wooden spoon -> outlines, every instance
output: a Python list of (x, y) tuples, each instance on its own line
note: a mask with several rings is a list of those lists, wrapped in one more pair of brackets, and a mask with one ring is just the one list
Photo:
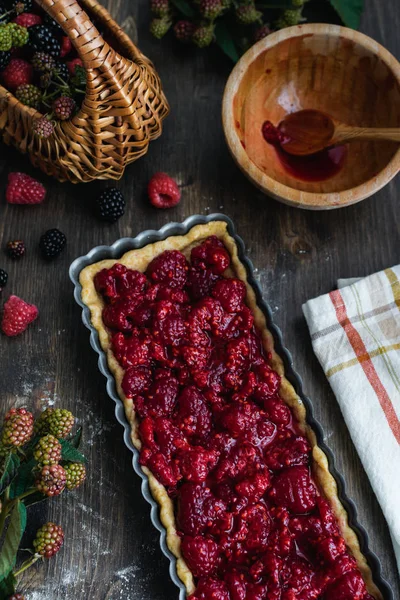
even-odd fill
[(321, 111), (310, 109), (306, 109), (287, 115), (280, 123), (278, 127), (280, 144), (285, 151), (294, 155), (306, 155), (313, 154), (325, 148), (342, 143), (361, 140), (388, 140), (400, 142), (400, 128), (377, 128), (355, 127), (336, 120)]

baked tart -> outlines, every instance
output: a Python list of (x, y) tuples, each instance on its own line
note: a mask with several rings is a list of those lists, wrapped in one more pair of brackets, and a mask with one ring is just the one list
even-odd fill
[(177, 572), (191, 600), (381, 600), (381, 596), (338, 495), (336, 482), (329, 470), (327, 457), (318, 445), (314, 430), (307, 424), (305, 407), (285, 376), (283, 362), (274, 349), (273, 339), (239, 257), (235, 240), (228, 233), (226, 221), (213, 221), (192, 227), (186, 235), (174, 236), (126, 253), (121, 259), (100, 261), (81, 270), (82, 300), (90, 309), (91, 320), (106, 356), (131, 428), (131, 436), (152, 493), (160, 508), (160, 518), (166, 530), (168, 547), (177, 558)]

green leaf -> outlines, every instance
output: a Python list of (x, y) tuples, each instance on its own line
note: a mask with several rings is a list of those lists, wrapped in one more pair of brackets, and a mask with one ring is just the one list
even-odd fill
[(344, 24), (348, 27), (355, 29), (359, 28), (360, 20), (364, 6), (364, 0), (330, 0), (332, 5), (339, 15)]
[(16, 579), (11, 571), (8, 576), (1, 581), (0, 582), (0, 600), (7, 600), (11, 594), (12, 595), (15, 591), (16, 581)]
[(227, 56), (235, 63), (239, 60), (239, 54), (232, 36), (229, 31), (225, 23), (220, 19), (216, 26), (215, 30), (216, 42)]
[(28, 490), (33, 487), (35, 478), (33, 472), (38, 463), (34, 458), (21, 465), (17, 476), (13, 481), (10, 490), (10, 497), (15, 498), (26, 492)]
[(15, 566), (17, 553), (21, 539), (26, 527), (26, 507), (19, 499), (15, 504), (12, 510), (3, 545), (0, 554), (0, 581), (6, 578)]
[(79, 448), (81, 442), (82, 434), (82, 427), (78, 429), (78, 430), (74, 435), (67, 439), (68, 442), (75, 448)]
[(1, 495), (4, 491), (10, 484), (16, 476), (18, 472), (18, 469), (20, 465), (20, 461), (17, 455), (11, 452), (6, 458), (4, 464), (4, 469), (0, 479), (0, 493)]
[(61, 445), (62, 449), (62, 460), (65, 461), (84, 463), (86, 462), (86, 458), (67, 440), (60, 439), (59, 441)]
[(192, 18), (196, 15), (194, 10), (186, 0), (171, 0), (172, 4), (182, 13), (187, 17)]

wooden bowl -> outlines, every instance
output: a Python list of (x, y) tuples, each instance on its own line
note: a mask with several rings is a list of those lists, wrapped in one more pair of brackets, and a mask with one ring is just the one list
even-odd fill
[(309, 108), (319, 109), (342, 121), (353, 125), (377, 127), (400, 127), (400, 64), (388, 51), (366, 35), (343, 27), (323, 24), (308, 24), (287, 28), (272, 34), (257, 43), (240, 59), (228, 79), (223, 100), (223, 126), (226, 139), (234, 159), (249, 179), (265, 193), (289, 205), (316, 210), (337, 208), (358, 202), (373, 194), (389, 182), (400, 169), (400, 145), (392, 142), (357, 142), (350, 144), (344, 166), (335, 176), (320, 182), (301, 181), (288, 173), (283, 167), (273, 146), (266, 144), (261, 133), (261, 126), (267, 118), (277, 125), (287, 113)]

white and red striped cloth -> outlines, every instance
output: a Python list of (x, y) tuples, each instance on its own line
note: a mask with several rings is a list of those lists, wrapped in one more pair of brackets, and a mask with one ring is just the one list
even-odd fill
[(338, 290), (309, 301), (302, 307), (308, 324), (314, 350), (328, 379), (339, 404), (351, 436), (389, 526), (400, 572), (400, 265), (359, 280), (338, 280)]

